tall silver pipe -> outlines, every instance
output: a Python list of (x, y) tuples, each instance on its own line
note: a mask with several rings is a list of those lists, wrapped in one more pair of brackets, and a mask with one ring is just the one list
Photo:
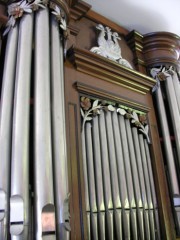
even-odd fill
[(105, 212), (99, 212), (98, 215), (99, 229), (99, 236), (100, 240), (105, 240), (106, 239), (106, 235), (105, 220)]
[(136, 206), (140, 208), (142, 207), (142, 201), (140, 188), (139, 181), (137, 166), (137, 164), (135, 152), (133, 141), (132, 133), (129, 119), (125, 119), (125, 124), (126, 128), (127, 136), (129, 151), (129, 158), (131, 165), (131, 169), (133, 178), (133, 182), (135, 187), (135, 190)]
[(147, 209), (148, 205), (147, 204), (147, 198), (146, 194), (145, 181), (143, 169), (141, 154), (140, 149), (138, 134), (138, 130), (137, 127), (132, 127), (133, 140), (134, 142), (135, 152), (137, 163), (136, 161), (137, 165), (138, 173), (139, 177), (139, 181), (141, 190), (142, 198), (143, 208)]
[(169, 106), (173, 127), (176, 143), (178, 161), (180, 166), (180, 124), (179, 126), (180, 118), (180, 114), (176, 97), (176, 95), (173, 84), (171, 75), (169, 73), (168, 75), (165, 82), (166, 90), (168, 98)]
[(109, 162), (111, 177), (111, 182), (112, 190), (113, 202), (114, 208), (120, 208), (121, 206), (120, 198), (118, 181), (117, 168), (115, 152), (115, 147), (113, 134), (112, 123), (111, 112), (109, 111), (105, 113), (105, 117), (106, 127), (107, 137), (109, 156)]
[(150, 230), (149, 217), (149, 210), (144, 210), (144, 216), (145, 230), (145, 234), (146, 238), (144, 239), (148, 240), (151, 240)]
[(180, 84), (178, 76), (176, 72), (174, 70), (173, 73), (172, 80), (176, 96), (176, 98), (178, 105), (179, 111), (180, 113)]
[(132, 177), (131, 168), (129, 158), (129, 152), (128, 148), (127, 135), (125, 125), (125, 121), (124, 116), (119, 115), (118, 118), (119, 122), (119, 126), (121, 137), (122, 146), (123, 152), (123, 158), (125, 167), (126, 175), (126, 179), (128, 192), (130, 208), (135, 208), (136, 206), (134, 194), (134, 191)]
[(18, 23), (16, 26), (9, 31), (7, 43), (5, 59), (3, 76), (2, 85), (1, 99), (0, 104), (0, 159), (0, 216), (0, 239), (4, 240), (7, 239), (7, 227), (9, 219), (9, 206), (10, 184), (10, 167), (11, 149), (12, 121), (13, 103), (15, 75), (16, 57), (17, 51), (18, 29)]
[(93, 118), (92, 123), (92, 134), (94, 159), (95, 175), (96, 185), (96, 189), (97, 203), (98, 211), (105, 211), (104, 199), (103, 182), (102, 172), (101, 159), (101, 151), (100, 146), (99, 131), (98, 120), (98, 116), (97, 116)]
[(85, 201), (86, 211), (90, 211), (89, 196), (88, 178), (87, 173), (87, 165), (86, 150), (85, 132), (85, 129), (83, 128), (81, 133), (82, 149), (83, 166), (84, 181), (85, 187)]
[(12, 240), (14, 236), (19, 236), (18, 240), (19, 239), (26, 239), (29, 237), (23, 233), (27, 234), (29, 222), (29, 155), (29, 115), (30, 93), (31, 67), (32, 40), (33, 24), (33, 14), (24, 15), (20, 22), (19, 31), (18, 47), (17, 60), (16, 70), (15, 91), (14, 101), (13, 124), (12, 147), (11, 179), (11, 187), (10, 210), (10, 231)]
[(167, 160), (167, 164), (169, 173), (169, 177), (171, 186), (172, 193), (175, 194), (179, 194), (179, 189), (177, 177), (175, 162), (173, 154), (171, 142), (170, 137), (170, 135), (166, 113), (163, 98), (161, 88), (160, 86), (156, 91), (155, 94), (157, 107), (158, 109), (158, 114), (161, 126), (163, 138), (165, 153)]
[(98, 240), (98, 224), (97, 213), (91, 213), (91, 226), (92, 232), (91, 233), (92, 239), (94, 239)]
[(115, 221), (115, 228), (116, 236), (117, 240), (121, 240), (123, 239), (122, 230), (122, 211), (121, 209), (117, 209), (114, 211)]
[(86, 136), (85, 134), (86, 140), (86, 146), (87, 158), (88, 176), (89, 195), (90, 199), (90, 204), (91, 212), (97, 212), (96, 196), (95, 183), (94, 168), (93, 153), (92, 142), (92, 138), (91, 127), (92, 129), (91, 123), (87, 122), (85, 126), (85, 130)]
[(148, 169), (146, 155), (143, 136), (142, 134), (139, 134), (139, 139), (141, 154), (143, 168), (145, 179), (146, 192), (147, 196), (148, 207), (149, 209), (153, 209), (153, 205), (151, 193), (150, 182)]
[(65, 109), (64, 83), (64, 72), (63, 45), (60, 36), (59, 29), (59, 25), (57, 21), (54, 16), (51, 16), (51, 60), (52, 94), (52, 126), (53, 148), (54, 167), (55, 183), (55, 192), (56, 214), (58, 228), (57, 229), (58, 239), (62, 239), (65, 240), (68, 232), (69, 232), (67, 228), (65, 228), (64, 223), (68, 224), (69, 217), (68, 206), (64, 205), (69, 203), (67, 198), (69, 193), (68, 186), (67, 158), (66, 138)]
[(130, 210), (123, 210), (123, 215), (122, 215), (123, 217), (123, 221), (122, 219), (123, 223), (124, 237), (124, 239), (130, 240), (131, 238), (130, 223)]
[(113, 215), (114, 215), (113, 212), (115, 211), (111, 210), (107, 210), (109, 211), (106, 211), (106, 215), (107, 227), (107, 239), (110, 240), (114, 240), (114, 223), (113, 218), (114, 220)]
[(34, 126), (35, 124), (34, 133), (34, 156), (35, 160), (34, 164), (35, 182), (35, 213), (36, 239), (43, 239), (47, 236), (45, 235), (51, 233), (55, 240), (55, 213), (54, 204), (53, 181), (52, 151), (51, 140), (51, 128), (50, 105), (50, 65), (49, 58), (50, 60), (49, 47), (49, 14), (48, 9), (39, 10), (36, 14), (35, 25), (35, 107)]
[(128, 196), (126, 179), (125, 172), (125, 168), (123, 159), (122, 144), (120, 136), (118, 120), (117, 113), (115, 110), (112, 114), (112, 118), (113, 130), (115, 147), (116, 157), (117, 167), (118, 173), (119, 187), (120, 191), (121, 201), (122, 208), (124, 208), (128, 209), (129, 207), (129, 201)]
[(108, 151), (107, 138), (105, 124), (105, 120), (104, 113), (103, 110), (99, 116), (99, 127), (100, 141), (102, 161), (102, 168), (103, 180), (104, 192), (104, 196), (105, 208), (108, 209), (112, 209), (113, 207), (112, 199), (111, 182), (110, 177), (109, 160)]

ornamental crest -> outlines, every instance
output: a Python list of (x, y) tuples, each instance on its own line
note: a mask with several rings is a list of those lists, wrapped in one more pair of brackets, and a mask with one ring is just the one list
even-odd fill
[(98, 47), (92, 47), (90, 51), (100, 55), (102, 56), (118, 63), (132, 69), (132, 67), (130, 63), (125, 59), (122, 58), (121, 53), (121, 48), (120, 48), (118, 40), (120, 40), (120, 38), (117, 32), (112, 32), (110, 28), (108, 27), (104, 27), (103, 25), (99, 24), (95, 27), (100, 31), (97, 42), (98, 42)]

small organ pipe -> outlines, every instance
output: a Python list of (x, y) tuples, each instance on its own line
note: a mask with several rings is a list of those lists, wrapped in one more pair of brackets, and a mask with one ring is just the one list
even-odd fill
[(105, 208), (107, 209), (111, 209), (113, 208), (112, 197), (111, 183), (110, 174), (109, 164), (108, 155), (107, 134), (106, 136), (105, 120), (104, 113), (103, 110), (99, 116), (99, 125), (100, 143), (101, 148), (102, 164), (103, 184), (104, 188), (104, 194)]
[(135, 208), (136, 206), (134, 194), (133, 183), (132, 179), (131, 168), (129, 158), (128, 144), (127, 139), (127, 135), (125, 125), (125, 121), (124, 116), (119, 115), (118, 118), (119, 122), (119, 126), (121, 137), (122, 146), (123, 152), (124, 166), (125, 164), (126, 177), (128, 192), (129, 199), (129, 203), (131, 208)]
[(112, 119), (113, 129), (115, 148), (116, 156), (117, 168), (118, 172), (119, 186), (121, 199), (121, 203), (122, 207), (128, 209), (129, 207), (129, 201), (128, 196), (126, 179), (125, 172), (125, 168), (123, 160), (122, 144), (120, 136), (118, 121), (118, 119), (116, 111), (115, 110), (112, 114)]
[(8, 35), (6, 50), (5, 58), (3, 75), (2, 84), (2, 88), (0, 106), (0, 165), (0, 222), (0, 236), (3, 240), (7, 239), (7, 231), (9, 216), (9, 206), (10, 184), (10, 165), (11, 151), (12, 121), (13, 103), (15, 75), (16, 58), (17, 52), (18, 30), (18, 23), (13, 29), (11, 29)]
[(120, 208), (121, 206), (120, 198), (118, 181), (117, 168), (115, 152), (114, 143), (113, 131), (112, 127), (112, 123), (111, 112), (109, 111), (105, 114), (106, 130), (107, 134), (107, 138), (109, 154), (109, 162), (111, 177), (111, 182), (112, 190), (113, 202), (114, 208)]
[(97, 116), (93, 118), (92, 123), (92, 134), (93, 146), (93, 150), (95, 173), (96, 187), (97, 205), (98, 211), (105, 211), (104, 200), (103, 182), (102, 177), (102, 173), (101, 156), (100, 144), (99, 133), (98, 118)]
[[(92, 123), (87, 122), (85, 126), (86, 137), (86, 141), (87, 147), (86, 145), (87, 154), (87, 158), (88, 176), (88, 181), (89, 191), (90, 203), (91, 211), (93, 212), (97, 212), (96, 196), (95, 185), (94, 167), (93, 155), (92, 142), (91, 124)], [(93, 223), (95, 221), (94, 219)], [(96, 216), (97, 218), (97, 215)]]

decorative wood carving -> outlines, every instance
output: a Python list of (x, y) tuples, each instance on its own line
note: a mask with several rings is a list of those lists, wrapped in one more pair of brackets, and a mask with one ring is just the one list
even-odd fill
[(87, 13), (91, 7), (92, 6), (83, 1), (79, 0), (77, 1), (72, 1), (71, 5), (70, 14), (71, 12), (71, 17), (73, 20), (77, 20), (79, 19)]
[(143, 49), (144, 57), (146, 65), (148, 68), (154, 66), (165, 64), (166, 65), (172, 65), (176, 67), (176, 68), (180, 68), (180, 37), (174, 34), (166, 32), (154, 32), (156, 33), (152, 33), (144, 35), (143, 40), (144, 44), (143, 45)]
[(107, 59), (103, 57), (86, 50), (74, 48), (69, 50), (68, 55), (70, 59), (75, 65), (77, 69), (78, 70), (82, 72), (86, 73), (92, 76), (97, 77), (112, 83), (125, 87), (142, 94), (145, 94), (150, 91), (150, 89), (156, 84), (155, 80), (140, 73), (133, 70), (120, 65), (117, 63)]
[(133, 52), (134, 56), (134, 65), (135, 65), (137, 70), (145, 74), (146, 74), (146, 67), (144, 59), (143, 50), (143, 36), (139, 33), (136, 31), (134, 30), (127, 34), (125, 38), (128, 44)]

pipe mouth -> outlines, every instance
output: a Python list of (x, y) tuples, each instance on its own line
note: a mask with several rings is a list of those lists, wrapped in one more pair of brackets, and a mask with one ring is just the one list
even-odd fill
[(55, 212), (55, 208), (53, 204), (48, 204), (44, 206), (42, 210), (41, 220), (42, 222), (42, 235), (43, 239), (46, 239), (46, 236), (56, 236), (56, 229)]
[(1, 190), (0, 191), (0, 221), (2, 221), (4, 219), (5, 215), (5, 210), (7, 205), (6, 202), (6, 195), (5, 191)]
[(10, 234), (13, 235), (19, 235), (23, 232), (24, 228), (24, 202), (21, 196), (17, 195), (15, 195), (10, 198)]

